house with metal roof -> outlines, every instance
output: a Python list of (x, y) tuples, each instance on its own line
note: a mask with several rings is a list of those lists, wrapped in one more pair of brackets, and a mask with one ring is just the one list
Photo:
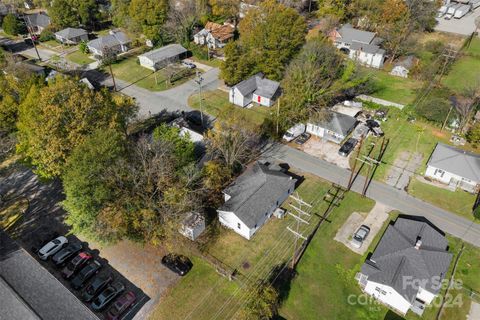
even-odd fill
[(338, 112), (332, 111), (328, 111), (323, 113), (317, 117), (311, 118), (307, 123), (306, 132), (328, 141), (330, 141), (339, 144), (353, 131), (358, 123), (357, 119), (349, 115)]
[(47, 27), (51, 24), (51, 21), (49, 16), (44, 12), (39, 12), (37, 13), (36, 13), (25, 15), (25, 19), (27, 26), (28, 27), (31, 33), (39, 34)]
[(5, 233), (4, 231), (0, 230), (0, 306), (2, 319), (53, 319), (76, 320), (97, 320), (100, 318), (89, 309), (70, 291), (37, 261)]
[(363, 291), (400, 314), (404, 315), (410, 310), (419, 315), (423, 313), (425, 306), (429, 305), (439, 293), (449, 268), (452, 258), (452, 254), (448, 252), (448, 242), (444, 234), (428, 221), (424, 220), (417, 220), (412, 217), (399, 217), (394, 223), (389, 225), (374, 251), (365, 262), (356, 277)]
[(182, 46), (178, 44), (171, 44), (166, 46), (150, 51), (138, 56), (140, 65), (151, 70), (155, 71), (165, 67), (169, 64), (173, 63), (186, 56), (187, 50)]
[(275, 167), (271, 165), (255, 162), (227, 188), (223, 191), (224, 195), (225, 203), (217, 210), (220, 223), (248, 240), (266, 223), (273, 213), (288, 197), (294, 191), (297, 180), (286, 174), (283, 169)]
[(432, 179), (448, 185), (454, 190), (458, 187), (466, 191), (474, 193), (479, 190), (480, 182), (480, 155), (453, 147), (442, 143), (438, 143), (428, 161), (425, 176)]
[(129, 51), (131, 41), (128, 36), (124, 33), (120, 31), (115, 31), (111, 30), (109, 34), (90, 41), (86, 44), (90, 52), (97, 56), (103, 57), (105, 53), (113, 55)]
[(88, 41), (88, 33), (86, 30), (79, 28), (66, 28), (55, 33), (55, 38), (60, 42), (64, 44), (77, 44), (81, 42), (82, 41)]
[(229, 97), (230, 102), (241, 107), (247, 107), (251, 102), (268, 107), (272, 106), (275, 100), (280, 94), (280, 86), (279, 82), (273, 81), (266, 78), (263, 73), (259, 73), (241, 82), (230, 88)]
[(353, 28), (351, 24), (345, 24), (339, 29), (334, 29), (329, 36), (335, 46), (343, 52), (347, 53), (350, 59), (357, 61), (362, 64), (371, 67), (378, 68), (382, 68), (385, 58), (385, 50), (379, 46), (383, 40), (378, 37), (377, 38), (375, 33), (361, 30)]

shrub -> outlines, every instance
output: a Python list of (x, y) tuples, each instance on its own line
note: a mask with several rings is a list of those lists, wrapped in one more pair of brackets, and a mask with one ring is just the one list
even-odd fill
[(41, 42), (43, 42), (55, 39), (55, 36), (52, 30), (47, 28), (41, 32), (41, 33), (38, 40)]
[(79, 45), (79, 49), (82, 53), (86, 54), (90, 52), (89, 51), (86, 41), (81, 41)]
[(26, 29), (25, 25), (20, 22), (16, 17), (15, 15), (11, 14), (7, 14), (3, 20), (2, 24), (2, 28), (4, 32), (10, 35), (16, 36), (17, 35), (26, 33)]

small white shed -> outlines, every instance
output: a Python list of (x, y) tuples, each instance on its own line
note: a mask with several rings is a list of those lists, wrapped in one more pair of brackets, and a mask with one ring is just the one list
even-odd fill
[(186, 216), (183, 221), (179, 232), (186, 237), (193, 241), (195, 241), (206, 228), (204, 216), (198, 213), (194, 212), (189, 212)]

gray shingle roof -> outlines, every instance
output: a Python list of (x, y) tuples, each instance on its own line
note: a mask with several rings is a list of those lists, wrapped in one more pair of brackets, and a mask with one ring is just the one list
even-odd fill
[(81, 302), (64, 286), (38, 262), (23, 249), (16, 244), (7, 234), (0, 229), (0, 275), (4, 282), (0, 287), (0, 297), (4, 297), (14, 304), (3, 305), (4, 300), (0, 298), (0, 307), (2, 314), (7, 319), (15, 319), (14, 314), (30, 314), (29, 318), (19, 318), (21, 319), (39, 319), (88, 320), (95, 320), (99, 318), (93, 313)]
[(476, 182), (480, 182), (480, 155), (462, 150), (456, 148), (442, 143), (438, 143), (428, 162), (428, 165), (457, 175), (471, 180)]
[(46, 27), (51, 24), (49, 16), (45, 13), (43, 12), (39, 12), (41, 13), (38, 13), (26, 15), (26, 19), (28, 23), (31, 26), (38, 27)]
[(221, 211), (234, 212), (238, 218), (250, 228), (254, 228), (256, 224), (274, 204), (294, 186), (297, 180), (292, 178), (281, 171), (270, 169), (265, 165), (257, 162), (236, 179), (236, 181), (223, 191), (232, 197), (219, 209)]
[(353, 129), (357, 123), (357, 119), (348, 115), (332, 111), (326, 113), (325, 116), (317, 120), (312, 120), (308, 122), (343, 136), (347, 136)]
[(363, 51), (367, 53), (376, 54), (384, 54), (385, 52), (385, 50), (381, 49), (378, 45), (362, 43), (363, 42), (353, 41), (351, 44), (350, 49), (353, 50), (360, 51), (358, 50)]
[(349, 24), (344, 24), (338, 31), (338, 32), (341, 36), (341, 40), (346, 43), (351, 45), (354, 41), (359, 42), (366, 44), (370, 44), (375, 37), (375, 33), (356, 29), (354, 28)]
[(84, 35), (88, 35), (88, 33), (86, 30), (79, 28), (66, 28), (55, 33), (55, 35), (57, 35), (65, 39), (71, 39), (77, 37), (83, 36)]
[(145, 53), (139, 56), (140, 57), (145, 57), (151, 60), (155, 63), (156, 63), (169, 59), (173, 58), (182, 54), (186, 53), (188, 51), (184, 47), (178, 44), (172, 44), (165, 46)]
[(125, 33), (121, 32), (113, 32), (113, 33), (106, 35), (90, 41), (86, 44), (89, 46), (101, 51), (105, 48), (110, 48), (118, 45), (130, 43), (131, 41)]
[[(426, 222), (399, 217), (394, 224), (388, 227), (372, 255), (362, 266), (362, 273), (368, 276), (368, 280), (390, 286), (412, 303), (417, 294), (419, 287), (411, 282), (414, 279), (422, 281), (421, 287), (433, 293), (439, 293), (440, 287), (437, 282), (443, 280), (449, 268), (453, 254), (447, 252), (448, 242), (444, 235)], [(419, 249), (415, 248), (418, 239), (422, 240)]]
[(263, 73), (259, 73), (239, 83), (235, 87), (245, 96), (254, 93), (260, 96), (270, 99), (274, 97), (278, 90), (280, 85), (279, 82), (273, 81), (265, 78)]

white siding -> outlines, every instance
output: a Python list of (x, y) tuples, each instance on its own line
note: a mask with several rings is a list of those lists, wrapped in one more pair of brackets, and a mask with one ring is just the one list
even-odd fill
[(478, 182), (467, 179), (455, 174), (448, 172), (429, 165), (427, 168), (425, 175), (426, 176), (443, 183), (445, 184), (449, 184), (452, 179), (454, 179), (465, 184), (468, 184), (474, 187), (478, 184)]
[(306, 132), (319, 137), (324, 137), (325, 133), (325, 129), (316, 125), (309, 123), (307, 123), (306, 130)]
[(373, 54), (362, 51), (351, 50), (349, 54), (350, 59), (357, 61), (364, 65), (376, 68), (380, 68), (383, 66), (384, 56), (383, 54)]
[(244, 107), (249, 103), (252, 101), (248, 101), (248, 97), (242, 95), (242, 94), (236, 87), (232, 87), (231, 89), (230, 87), (229, 99), (230, 103), (232, 103), (239, 106)]
[(221, 211), (217, 211), (218, 213), (219, 218), (219, 222), (226, 227), (231, 229), (240, 235), (248, 240), (250, 239), (254, 232), (249, 228), (232, 212)]
[(428, 291), (421, 288), (420, 288), (418, 293), (417, 294), (417, 298), (426, 303), (426, 304), (430, 304), (436, 296), (436, 295)]
[(411, 304), (395, 290), (392, 287), (370, 281), (368, 281), (364, 289), (365, 292), (385, 304), (395, 309), (402, 314), (406, 314), (410, 308)]
[(141, 67), (142, 66), (151, 70), (155, 71), (154, 62), (150, 59), (144, 56), (138, 56)]
[(264, 106), (269, 107), (271, 107), (272, 103), (271, 99), (262, 96), (256, 95), (258, 94), (253, 94), (252, 101)]

